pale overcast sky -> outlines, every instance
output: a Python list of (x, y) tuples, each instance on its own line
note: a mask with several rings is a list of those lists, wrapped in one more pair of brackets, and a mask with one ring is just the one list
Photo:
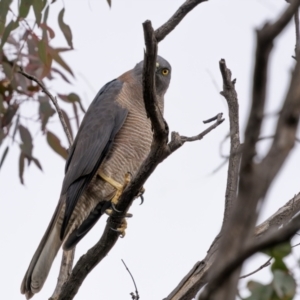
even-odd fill
[[(219, 146), (229, 129), (226, 101), (219, 95), (222, 85), (218, 62), (223, 57), (237, 80), (236, 88), (239, 96), (241, 130), (244, 129), (248, 114), (255, 43), (255, 29), (260, 27), (268, 20), (274, 20), (287, 4), (282, 0), (212, 0), (195, 8), (170, 35), (159, 44), (159, 54), (169, 61), (173, 69), (171, 84), (165, 98), (165, 117), (171, 130), (177, 131), (184, 135), (195, 135), (206, 128), (202, 121), (223, 111), (226, 121), (201, 141), (186, 144), (158, 167), (146, 184), (145, 202), (141, 207), (137, 200), (129, 211), (135, 216), (128, 220), (127, 236), (120, 240), (108, 255), (85, 280), (76, 297), (77, 300), (120, 299), (130, 299), (129, 293), (135, 291), (131, 279), (121, 262), (123, 258), (135, 278), (142, 300), (162, 299), (167, 296), (197, 261), (202, 259), (220, 228), (223, 214), (227, 166), (212, 176), (212, 171), (223, 162), (219, 154)], [(155, 29), (166, 21), (184, 1), (180, 0), (151, 1), (113, 0), (110, 10), (105, 0), (65, 0), (65, 21), (72, 27), (74, 50), (64, 56), (76, 74), (73, 87), (67, 86), (60, 81), (51, 81), (49, 88), (65, 93), (76, 90), (83, 100), (83, 105), (87, 107), (99, 89), (106, 83), (130, 69), (143, 58), (144, 39), (141, 22), (150, 19)], [(45, 137), (38, 132), (38, 128), (22, 120), (36, 134), (34, 142), (34, 155), (41, 161), (44, 171), (40, 172), (34, 165), (25, 170), (25, 186), (20, 185), (18, 177), (18, 165), (19, 149), (17, 144), (11, 149), (0, 173), (1, 207), (1, 262), (2, 277), (1, 299), (25, 299), (20, 293), (20, 285), (31, 258), (49, 222), (59, 197), (64, 171), (64, 161), (46, 145)], [(292, 22), (276, 41), (270, 63), (267, 112), (276, 113), (285, 94), (294, 62), (292, 58), (295, 40)], [(271, 215), (295, 194), (299, 192), (299, 145), (297, 145), (270, 189), (260, 221)], [(76, 248), (76, 260), (97, 242), (101, 235), (107, 217), (105, 215)], [(56, 282), (61, 256), (60, 251), (42, 290), (34, 300), (47, 299), (52, 295)], [(64, 5), (60, 0), (51, 7), (48, 23), (57, 33), (52, 45), (62, 46), (66, 44), (57, 26), (56, 16)], [(250, 261), (242, 273), (254, 270), (267, 260), (261, 255)], [(271, 135), (274, 129), (274, 118), (270, 117), (264, 125), (264, 135)], [(270, 280), (268, 268), (250, 278), (266, 282)], [(66, 147), (68, 142), (62, 133), (60, 122), (51, 123), (50, 129), (59, 131)], [(29, 116), (37, 113), (37, 106), (31, 105), (21, 112)], [(269, 142), (263, 142), (259, 145), (260, 157), (266, 152)], [(296, 265), (295, 257), (299, 257), (299, 251), (296, 247), (294, 256), (289, 260), (291, 265)], [(228, 153), (228, 143), (222, 153)], [(244, 287), (248, 278), (240, 283)], [(71, 108), (64, 105), (68, 110), (72, 116)]]

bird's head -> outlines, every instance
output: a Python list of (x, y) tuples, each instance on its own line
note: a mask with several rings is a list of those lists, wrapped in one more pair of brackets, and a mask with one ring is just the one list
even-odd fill
[[(167, 61), (163, 58), (161, 56), (157, 56), (156, 69), (155, 73), (156, 87), (156, 91), (158, 95), (163, 96), (167, 90), (169, 86), (171, 78), (171, 66), (168, 61)], [(135, 74), (141, 78), (142, 80), (143, 68), (143, 61), (142, 61), (136, 65), (134, 69)]]
[(167, 61), (163, 58), (159, 56), (157, 56), (156, 69), (156, 74), (155, 78), (156, 80), (156, 88), (157, 94), (162, 95), (164, 95), (168, 88), (170, 83), (171, 77), (171, 66), (168, 61)]

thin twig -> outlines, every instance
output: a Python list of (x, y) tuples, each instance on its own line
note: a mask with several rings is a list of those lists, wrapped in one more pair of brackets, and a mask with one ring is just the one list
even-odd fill
[(70, 147), (73, 143), (71, 135), (69, 131), (62, 112), (58, 104), (56, 97), (53, 96), (44, 85), (41, 81), (34, 76), (27, 73), (21, 68), (20, 69), (18, 72), (27, 78), (37, 83), (41, 88), (44, 93), (50, 98), (52, 102), (55, 107), (58, 114), (65, 133), (67, 137), (69, 144)]
[(295, 13), (294, 17), (295, 25), (295, 33), (296, 37), (295, 48), (295, 57), (294, 57), (296, 60), (299, 59), (300, 51), (300, 30), (299, 13), (299, 8), (298, 8)]
[(219, 118), (219, 114), (217, 114), (217, 115), (209, 119), (203, 121), (204, 124), (206, 124), (216, 120)]
[(135, 294), (133, 293), (131, 293), (132, 297), (133, 300), (138, 300), (140, 298), (139, 295), (138, 289), (133, 276), (129, 269), (125, 263), (123, 259), (121, 259), (121, 260), (125, 267), (131, 277), (132, 280), (134, 284), (135, 290)]
[(212, 122), (210, 121), (216, 120), (216, 122), (205, 130), (199, 134), (195, 136), (191, 137), (189, 137), (181, 136), (182, 143), (183, 142), (191, 142), (195, 141), (200, 140), (207, 134), (212, 130), (214, 129), (222, 123), (226, 119), (222, 118), (223, 114), (221, 113), (220, 112), (217, 116), (210, 119), (206, 122), (203, 123), (205, 123)]
[(254, 271), (250, 273), (239, 277), (239, 279), (242, 279), (250, 276), (256, 273), (266, 267), (270, 265), (271, 263), (271, 259), (272, 261), (273, 257), (271, 257), (267, 260), (269, 261), (267, 261), (257, 269)]
[(214, 175), (215, 174), (225, 166), (229, 159), (230, 158), (224, 158), (222, 162), (214, 169), (213, 170), (210, 174), (210, 175)]

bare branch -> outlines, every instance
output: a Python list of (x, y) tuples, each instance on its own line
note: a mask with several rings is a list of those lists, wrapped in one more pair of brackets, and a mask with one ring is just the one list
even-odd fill
[(216, 120), (219, 118), (219, 114), (217, 114), (217, 115), (213, 117), (203, 121), (204, 124), (206, 124)]
[(169, 20), (155, 31), (155, 35), (157, 42), (159, 42), (163, 40), (171, 31), (175, 29), (175, 28), (189, 12), (197, 6), (197, 5), (207, 1), (209, 0), (187, 0), (175, 13)]
[(279, 244), (289, 241), (296, 233), (300, 227), (300, 216), (299, 214), (289, 222), (286, 226), (282, 228), (277, 231), (272, 231), (267, 234), (263, 238), (257, 239), (254, 244), (252, 240), (247, 246), (247, 247), (240, 252), (234, 259), (228, 260), (226, 264), (221, 268), (218, 274), (214, 272), (214, 277), (212, 281), (206, 287), (203, 293), (200, 295), (199, 300), (206, 299), (207, 295), (211, 294), (217, 288), (222, 285), (226, 278), (232, 274), (236, 268), (237, 268), (248, 258), (252, 255), (260, 251), (268, 249), (273, 247)]
[(266, 262), (254, 271), (250, 273), (239, 277), (239, 279), (243, 279), (252, 275), (258, 272), (264, 268), (270, 265), (271, 263), (271, 261), (273, 257), (270, 257)]
[(264, 235), (268, 231), (280, 228), (281, 226), (285, 226), (296, 214), (300, 212), (300, 193), (296, 195), (283, 206), (275, 213), (262, 223), (255, 228), (255, 234), (256, 236), (260, 236)]
[(232, 75), (231, 71), (227, 68), (225, 60), (221, 59), (219, 63), (220, 69), (222, 75), (223, 81), (223, 90), (220, 94), (224, 96), (227, 102), (229, 110), (230, 132), (230, 155), (229, 160), (227, 180), (227, 184), (225, 196), (225, 207), (224, 214), (223, 223), (222, 227), (224, 227), (228, 220), (231, 214), (232, 208), (236, 202), (239, 171), (241, 152), (240, 138), (239, 129), (239, 108), (237, 94), (235, 87), (236, 79), (232, 80), (231, 75)]
[[(218, 246), (218, 240), (221, 238), (218, 236), (211, 246), (205, 258), (195, 264), (195, 265), (165, 300), (181, 300), (192, 299), (197, 293), (208, 281), (208, 274), (213, 262), (215, 258), (215, 254), (217, 250)], [(258, 238), (266, 236), (271, 232), (273, 232), (278, 229), (287, 225), (294, 215), (300, 212), (300, 193), (294, 197), (290, 200), (275, 213), (262, 223), (255, 228), (254, 241)]]
[[(299, 119), (300, 109), (300, 103), (296, 101), (300, 96), (300, 90), (296, 87), (299, 82), (300, 69), (297, 64), (293, 75), (291, 85), (282, 109), (278, 122), (274, 140), (269, 152), (259, 165), (255, 164), (253, 160), (255, 153), (256, 144), (259, 138), (264, 111), (266, 91), (268, 59), (270, 54), (275, 37), (281, 32), (293, 15), (300, 4), (300, 0), (295, 0), (287, 9), (275, 23), (271, 25), (265, 25), (262, 30), (257, 31), (257, 41), (256, 60), (254, 72), (254, 76), (252, 105), (248, 122), (245, 134), (245, 140), (242, 155), (240, 175), (238, 200), (231, 217), (224, 228), (218, 255), (214, 263), (214, 267), (210, 275), (209, 283), (201, 294), (200, 299), (234, 299), (236, 292), (236, 288), (239, 275), (237, 271), (230, 276), (222, 272), (223, 276), (222, 281), (219, 276), (221, 270), (225, 269), (228, 262), (233, 261), (240, 253), (245, 246), (245, 244), (252, 234), (257, 217), (257, 206), (260, 200), (262, 202), (267, 191), (272, 181), (278, 172), (293, 146), (295, 141), (295, 134)], [(219, 278), (218, 284), (211, 279), (216, 277)]]
[[(216, 120), (216, 122), (201, 133), (195, 136), (191, 137), (180, 136), (181, 142), (191, 142), (195, 141), (200, 140), (207, 134), (212, 130), (214, 129), (222, 123), (223, 123), (224, 119), (225, 120), (222, 116), (224, 115), (221, 113), (220, 112), (217, 116), (210, 119), (209, 120), (210, 123), (212, 120)], [(203, 123), (208, 123), (208, 121), (203, 121)]]
[(69, 144), (70, 147), (73, 143), (71, 135), (69, 131), (63, 115), (61, 110), (58, 104), (56, 97), (53, 96), (40, 80), (33, 76), (27, 73), (21, 68), (20, 69), (18, 72), (27, 78), (37, 83), (41, 88), (44, 93), (50, 98), (52, 102), (55, 107), (58, 114), (65, 133), (67, 137)]
[(273, 41), (288, 23), (299, 6), (299, 0), (294, 1), (276, 22), (272, 25), (266, 24), (262, 29), (257, 31), (257, 39), (256, 60), (253, 78), (253, 86), (252, 105), (248, 123), (245, 134), (245, 148), (248, 150), (244, 154), (243, 167), (250, 165), (255, 154), (255, 145), (259, 135), (264, 112), (264, 108), (266, 92), (267, 75), (267, 71), (269, 56), (273, 46)]
[(140, 297), (139, 296), (138, 290), (133, 276), (127, 266), (123, 260), (122, 258), (121, 260), (125, 267), (131, 277), (132, 280), (134, 284), (135, 290), (135, 294), (133, 293), (131, 293), (132, 297), (133, 300), (139, 300)]

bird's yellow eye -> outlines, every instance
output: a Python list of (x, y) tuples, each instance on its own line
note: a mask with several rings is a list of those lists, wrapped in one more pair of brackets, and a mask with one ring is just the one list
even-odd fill
[(163, 68), (161, 72), (163, 76), (164, 75), (165, 76), (169, 74), (169, 70), (167, 68), (164, 68), (164, 70)]

